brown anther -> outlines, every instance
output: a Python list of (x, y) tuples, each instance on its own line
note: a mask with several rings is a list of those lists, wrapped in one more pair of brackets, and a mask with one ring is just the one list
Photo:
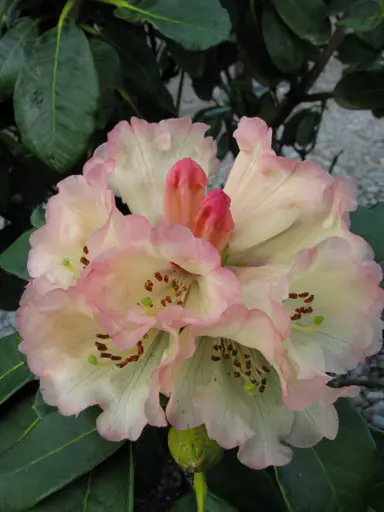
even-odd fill
[(102, 339), (108, 339), (111, 337), (107, 334), (97, 333), (96, 336), (97, 338)]
[(112, 354), (103, 352), (103, 353), (100, 354), (101, 359), (102, 358), (106, 358), (110, 359), (112, 358)]
[(264, 372), (269, 373), (270, 371), (270, 369), (266, 366), (264, 365), (261, 367)]
[(183, 305), (183, 301), (182, 300), (178, 300), (177, 303), (177, 305)]
[(154, 275), (154, 276), (158, 281), (162, 281), (163, 279), (163, 278), (160, 272), (156, 272)]
[(265, 389), (265, 386), (261, 385), (263, 386), (260, 386), (258, 390), (259, 390), (260, 393), (263, 393)]
[(232, 344), (229, 343), (227, 347), (228, 351), (231, 352), (233, 351), (233, 348)]
[(144, 348), (141, 341), (140, 340), (137, 344), (138, 352), (139, 355), (142, 355), (144, 352)]
[(90, 262), (85, 256), (82, 256), (80, 259), (80, 264), (81, 262), (84, 266), (88, 266)]
[(137, 362), (139, 360), (140, 356), (137, 354), (130, 356), (130, 361)]
[(221, 360), (220, 356), (212, 355), (211, 356), (211, 360), (216, 362)]
[(238, 354), (238, 350), (236, 349), (235, 348), (232, 352), (232, 354), (234, 357)]
[(163, 299), (162, 298), (161, 303), (165, 308), (166, 306), (167, 305), (165, 300)]
[(144, 287), (146, 291), (152, 292), (153, 291), (153, 287), (150, 284), (146, 283), (145, 283)]
[(217, 351), (220, 350), (221, 346), (220, 348), (219, 345), (213, 345), (213, 349)]
[(304, 308), (303, 311), (304, 314), (309, 314), (313, 312), (313, 311), (312, 307), (307, 307), (309, 308)]
[(307, 299), (304, 300), (304, 303), (311, 303), (313, 301), (314, 297), (314, 295), (310, 295)]
[(249, 359), (247, 360), (246, 361), (245, 366), (247, 370), (250, 370), (252, 365), (251, 360)]
[(267, 382), (265, 378), (264, 377), (261, 381), (262, 385), (265, 386)]
[(298, 294), (296, 293), (289, 293), (288, 297), (291, 299), (296, 299), (298, 298)]
[(230, 354), (226, 353), (223, 355), (224, 359), (231, 359), (231, 358)]
[(252, 374), (253, 373), (249, 370), (245, 372), (245, 376), (250, 377)]
[(97, 350), (102, 351), (106, 351), (108, 349), (107, 345), (106, 345), (103, 343), (97, 342), (96, 340), (95, 345), (97, 349)]
[(121, 356), (113, 355), (109, 358), (113, 361), (118, 361), (122, 359), (122, 357)]
[(178, 291), (179, 287), (179, 286), (176, 281), (177, 280), (173, 280), (171, 283), (172, 288), (176, 291)]
[(309, 294), (308, 292), (305, 292), (298, 294), (298, 297), (302, 298), (310, 296), (309, 295)]
[(241, 364), (238, 360), (234, 360), (233, 365), (238, 368), (241, 368)]
[(165, 299), (168, 303), (172, 303), (172, 300), (170, 296), (166, 296)]
[(165, 283), (168, 283), (169, 281), (169, 276), (167, 275), (165, 275), (164, 278)]
[(84, 255), (85, 253), (87, 255), (89, 252), (88, 248), (89, 247), (85, 246), (83, 248)]
[(251, 358), (250, 354), (246, 353), (247, 354), (244, 354), (245, 359), (250, 359)]
[(291, 315), (291, 320), (294, 321), (301, 319), (301, 314), (297, 313), (295, 314), (292, 316)]
[(233, 374), (235, 378), (238, 378), (242, 375), (238, 372), (234, 372)]
[(130, 362), (129, 359), (125, 359), (124, 361), (116, 365), (117, 367), (122, 368), (124, 367)]

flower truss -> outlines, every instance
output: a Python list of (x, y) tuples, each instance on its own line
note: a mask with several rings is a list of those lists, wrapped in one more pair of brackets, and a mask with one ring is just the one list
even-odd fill
[[(345, 372), (379, 349), (379, 319), (383, 303), (381, 272), (364, 240), (348, 231), (348, 212), (355, 207), (353, 186), (344, 178), (333, 179), (313, 163), (276, 156), (271, 147), (271, 131), (261, 119), (242, 118), (234, 135), (240, 150), (223, 189), (206, 190), (220, 166), (213, 139), (204, 135), (208, 127), (185, 118), (166, 120), (154, 125), (135, 118), (118, 124), (84, 167), (83, 175), (66, 177), (58, 186), (58, 193), (47, 202), (46, 224), (32, 235), (28, 267), (31, 278), (17, 312), (17, 327), (23, 339), (19, 349), (27, 355), (29, 367), (39, 378), (44, 401), (59, 408), (63, 415), (73, 415), (97, 403), (103, 410), (97, 421), (98, 431), (108, 440), (137, 439), (146, 424), (187, 429), (205, 424), (209, 437), (225, 448), (239, 447), (238, 458), (254, 469), (289, 463), (292, 453), (290, 446), (310, 447), (324, 437), (334, 439), (339, 423), (333, 403), (341, 395), (355, 395), (358, 388), (333, 389), (327, 385), (333, 375)], [(115, 204), (115, 193), (132, 213), (124, 216)], [(165, 412), (159, 404), (160, 393), (170, 397)]]

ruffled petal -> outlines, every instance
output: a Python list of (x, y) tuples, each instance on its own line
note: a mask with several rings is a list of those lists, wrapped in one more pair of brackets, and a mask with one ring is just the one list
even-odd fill
[(122, 217), (115, 207), (113, 193), (106, 188), (108, 176), (113, 166), (109, 161), (105, 162), (95, 158), (89, 161), (85, 167), (86, 176), (71, 176), (58, 183), (59, 192), (48, 200), (46, 212), (46, 224), (32, 234), (30, 238), (31, 249), (28, 260), (28, 270), (31, 276), (36, 278), (44, 275), (59, 287), (67, 287), (73, 283), (91, 257), (95, 255), (95, 245), (90, 252), (87, 246), (88, 237), (94, 233), (112, 219), (116, 220)]
[(188, 157), (199, 164), (209, 177), (221, 167), (219, 161), (215, 158), (216, 150), (216, 145), (211, 137), (203, 137), (209, 126), (201, 123), (192, 123), (191, 118), (184, 118), (164, 120), (159, 123), (150, 123), (133, 117), (130, 124), (125, 121), (120, 122), (108, 135), (108, 142), (97, 149), (95, 155), (105, 159), (113, 159), (116, 164), (114, 171), (109, 181), (110, 185), (117, 195), (121, 196), (132, 212), (136, 214), (145, 215), (153, 225), (162, 219), (164, 211), (164, 188), (167, 174), (177, 161)]
[(311, 214), (323, 208), (324, 192), (332, 178), (314, 164), (308, 162), (298, 163), (292, 160), (275, 156), (271, 148), (271, 132), (261, 119), (242, 118), (234, 135), (239, 144), (240, 152), (235, 161), (224, 190), (231, 198), (231, 212), (236, 226), (230, 241), (228, 251), (230, 265), (236, 263), (240, 253), (256, 246), (278, 235), (291, 226), (303, 215)]

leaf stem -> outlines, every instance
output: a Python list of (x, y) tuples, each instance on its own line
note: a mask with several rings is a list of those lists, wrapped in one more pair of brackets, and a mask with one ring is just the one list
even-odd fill
[(207, 486), (204, 473), (202, 472), (195, 472), (193, 480), (193, 485), (195, 493), (197, 508), (197, 512), (204, 512), (205, 508), (205, 500), (207, 493)]
[(176, 115), (179, 116), (180, 111), (181, 101), (184, 83), (185, 75), (185, 71), (183, 70), (181, 70), (180, 78), (178, 87), (176, 103)]

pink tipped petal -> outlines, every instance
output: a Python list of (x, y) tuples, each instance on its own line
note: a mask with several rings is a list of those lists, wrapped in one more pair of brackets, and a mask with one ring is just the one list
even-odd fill
[(164, 210), (164, 216), (165, 222), (182, 224), (192, 229), (193, 220), (205, 195), (205, 189), (208, 183), (207, 176), (200, 166), (190, 158), (184, 158), (174, 164), (167, 176), (165, 184)]
[(231, 234), (234, 228), (234, 224), (230, 210), (231, 199), (221, 190), (216, 189), (209, 192), (201, 204), (194, 221), (192, 229), (195, 236), (202, 238), (208, 241), (221, 252), (227, 245)]
[[(330, 177), (314, 164), (308, 162), (298, 163), (287, 158), (276, 157), (272, 151), (267, 149), (267, 144), (263, 138), (263, 143), (254, 145), (253, 152), (240, 151), (235, 162), (224, 190), (232, 199), (231, 209), (236, 228), (230, 240), (229, 251), (230, 262), (236, 262), (246, 260), (251, 262), (255, 257), (253, 253), (258, 245), (279, 235), (296, 223), (304, 216), (311, 215), (323, 208), (324, 196), (324, 191), (331, 181)], [(239, 132), (243, 129), (242, 122), (239, 123)], [(258, 123), (258, 119), (252, 121)]]
[[(302, 261), (297, 266), (290, 291), (297, 294), (304, 291), (308, 296), (311, 304), (301, 303), (299, 298), (287, 300), (286, 305), (290, 310), (293, 318), (290, 343), (286, 343), (287, 354), (298, 369), (298, 374), (300, 379), (311, 378), (314, 374), (328, 372), (340, 374), (355, 367), (367, 355), (372, 353), (372, 346), (378, 348), (376, 341), (378, 321), (384, 304), (383, 300), (384, 294), (379, 287), (382, 275), (380, 267), (372, 261), (355, 261), (351, 245), (344, 238), (331, 238), (322, 242), (314, 248), (299, 254), (298, 260)], [(298, 306), (302, 307), (310, 307), (310, 313), (297, 320), (295, 312)]]
[(221, 165), (215, 157), (217, 147), (211, 137), (203, 137), (209, 126), (199, 123), (192, 123), (191, 118), (184, 118), (164, 120), (159, 123), (150, 123), (133, 117), (130, 124), (125, 121), (120, 122), (108, 135), (108, 142), (95, 151), (95, 155), (105, 159), (113, 159), (115, 163), (115, 169), (109, 181), (111, 187), (128, 205), (131, 212), (146, 216), (152, 224), (156, 224), (163, 216), (164, 208), (164, 188), (168, 172), (177, 161), (186, 158), (191, 158), (200, 166), (208, 176), (217, 171)]

